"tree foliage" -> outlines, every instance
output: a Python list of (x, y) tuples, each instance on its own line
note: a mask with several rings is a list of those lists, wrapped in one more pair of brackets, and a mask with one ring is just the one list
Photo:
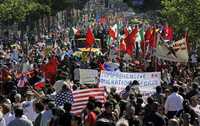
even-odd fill
[(7, 1), (3, 1), (0, 5), (0, 21), (3, 22), (10, 24), (14, 23), (15, 22), (19, 22), (25, 20), (27, 13), (31, 10), (29, 10), (30, 8), (21, 0), (5, 0)]
[(163, 8), (161, 12), (162, 16), (164, 17), (165, 21), (171, 25), (175, 28), (176, 33), (181, 33), (180, 36), (184, 33), (186, 29), (188, 29), (190, 40), (195, 41), (200, 40), (199, 36), (200, 34), (200, 29), (199, 31), (200, 25), (200, 0), (162, 0), (162, 4)]
[(50, 15), (56, 15), (56, 13), (65, 9), (68, 7), (73, 7), (71, 6), (77, 2), (77, 0), (2, 0), (4, 1), (0, 1), (0, 22), (6, 24), (12, 24), (16, 22), (17, 23), (25, 21), (27, 19), (31, 19), (29, 18), (36, 20), (39, 18), (40, 18), (45, 15), (47, 16)]

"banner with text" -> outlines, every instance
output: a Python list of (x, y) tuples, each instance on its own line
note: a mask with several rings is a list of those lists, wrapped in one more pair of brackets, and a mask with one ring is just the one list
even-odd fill
[(76, 69), (74, 75), (75, 73), (75, 77), (76, 79), (74, 80), (79, 80), (80, 84), (96, 84), (97, 82), (98, 75), (98, 71), (97, 70), (89, 69)]
[(104, 86), (109, 88), (114, 87), (116, 87), (118, 92), (123, 90), (129, 83), (135, 81), (133, 80), (137, 80), (139, 83), (139, 87), (140, 91), (144, 96), (148, 96), (155, 92), (155, 87), (160, 85), (160, 82), (161, 76), (160, 72), (154, 72), (136, 73), (131, 73), (119, 72), (103, 71), (100, 76), (100, 86)]

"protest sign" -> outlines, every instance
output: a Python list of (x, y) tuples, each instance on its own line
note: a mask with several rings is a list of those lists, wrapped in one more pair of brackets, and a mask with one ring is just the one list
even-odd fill
[(93, 84), (97, 83), (98, 71), (97, 70), (89, 69), (77, 69), (77, 71), (76, 69), (74, 74), (75, 76), (75, 80), (79, 80), (80, 84)]
[(111, 87), (116, 87), (118, 92), (122, 91), (129, 83), (135, 81), (133, 80), (137, 80), (139, 82), (139, 86), (140, 91), (144, 96), (148, 96), (155, 92), (155, 87), (160, 85), (160, 76), (161, 78), (160, 72), (152, 72), (138, 73), (134, 73), (116, 72), (108, 71), (104, 71), (101, 73), (100, 80), (100, 86), (105, 86), (110, 88)]
[(184, 39), (182, 39), (173, 43), (170, 45), (169, 46), (164, 43), (166, 42), (160, 41), (159, 41), (157, 46), (155, 56), (161, 59), (168, 60), (168, 61), (181, 62), (188, 62), (189, 57), (188, 52), (187, 45), (185, 37)]

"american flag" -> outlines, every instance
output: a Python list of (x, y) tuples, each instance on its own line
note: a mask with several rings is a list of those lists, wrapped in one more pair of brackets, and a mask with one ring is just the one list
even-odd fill
[(105, 102), (105, 97), (106, 99), (105, 92), (104, 88), (88, 88), (90, 89), (86, 89), (74, 91), (73, 92), (74, 103), (73, 103), (71, 112), (75, 114), (75, 115), (79, 115), (81, 112), (86, 106), (88, 102), (89, 96), (91, 96), (95, 97), (95, 99), (103, 103)]
[(21, 88), (25, 86), (28, 81), (26, 77), (24, 76), (22, 76), (19, 80), (17, 84), (17, 86)]
[(73, 95), (71, 91), (68, 91), (62, 90), (56, 94), (55, 98), (55, 102), (57, 106), (62, 106), (67, 102), (71, 103), (72, 105), (74, 101), (73, 100)]

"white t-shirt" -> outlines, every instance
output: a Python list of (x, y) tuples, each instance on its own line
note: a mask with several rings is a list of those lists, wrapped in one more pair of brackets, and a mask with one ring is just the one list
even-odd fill
[(28, 119), (34, 122), (37, 116), (37, 113), (34, 111), (33, 106), (33, 101), (24, 101), (23, 103), (22, 101), (22, 105), (24, 110), (24, 115), (27, 116)]

